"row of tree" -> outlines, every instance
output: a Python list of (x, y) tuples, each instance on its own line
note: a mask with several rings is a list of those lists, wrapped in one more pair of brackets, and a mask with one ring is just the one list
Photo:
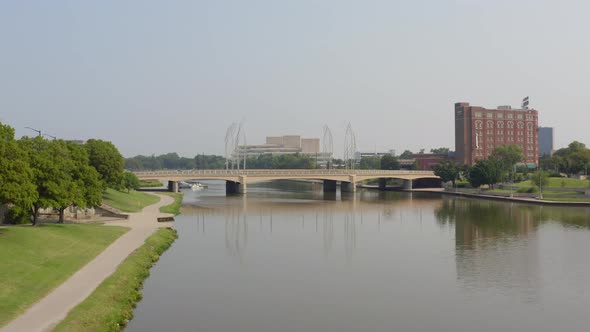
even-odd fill
[(136, 177), (131, 173), (123, 173), (124, 159), (112, 143), (93, 139), (89, 140), (83, 145), (62, 140), (47, 140), (39, 136), (34, 138), (26, 137), (16, 140), (14, 128), (0, 123), (0, 204), (9, 204), (13, 206), (8, 215), (9, 221), (16, 222), (29, 219), (36, 225), (39, 208), (53, 208), (59, 211), (60, 221), (62, 223), (65, 209), (71, 205), (86, 208), (100, 205), (103, 192), (107, 186), (120, 188), (135, 183)]
[(557, 150), (551, 157), (546, 157), (541, 159), (541, 167), (547, 170), (553, 170), (557, 172), (569, 174), (578, 174), (582, 173), (587, 174), (590, 167), (590, 150), (584, 144), (574, 140), (568, 147)]
[(152, 170), (169, 169), (220, 169), (225, 168), (225, 158), (221, 156), (211, 155), (197, 155), (192, 158), (181, 157), (176, 153), (167, 153), (167, 154), (147, 156), (140, 155), (130, 158), (125, 159), (125, 168), (134, 171)]
[(449, 159), (443, 161), (435, 168), (434, 173), (441, 178), (443, 182), (452, 182), (454, 187), (458, 179), (466, 178), (473, 187), (478, 187), (482, 185), (488, 185), (493, 188), (496, 183), (509, 181), (515, 177), (516, 165), (524, 159), (522, 148), (518, 145), (505, 145), (496, 148), (488, 158), (479, 160), (471, 167), (460, 165)]

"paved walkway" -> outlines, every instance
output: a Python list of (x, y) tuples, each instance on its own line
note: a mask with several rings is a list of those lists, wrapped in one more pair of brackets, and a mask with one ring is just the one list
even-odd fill
[(158, 223), (156, 217), (171, 215), (159, 213), (159, 207), (173, 203), (173, 197), (162, 195), (156, 195), (161, 198), (160, 202), (144, 208), (142, 212), (130, 214), (130, 218), (122, 222), (111, 223), (107, 225), (116, 225), (132, 228), (114, 242), (95, 258), (45, 297), (31, 307), (25, 312), (0, 330), (0, 332), (20, 332), (49, 331), (65, 318), (68, 312), (89, 296), (102, 281), (112, 274), (123, 260), (136, 249), (141, 246), (150, 235), (159, 227), (170, 227), (172, 223)]

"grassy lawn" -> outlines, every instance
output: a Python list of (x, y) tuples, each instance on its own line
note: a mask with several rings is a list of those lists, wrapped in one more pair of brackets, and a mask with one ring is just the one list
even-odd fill
[(162, 194), (170, 196), (174, 198), (174, 202), (171, 204), (164, 206), (160, 207), (160, 212), (165, 213), (170, 213), (176, 215), (180, 214), (180, 209), (182, 202), (183, 198), (183, 194), (181, 193), (164, 193), (164, 192), (160, 194)]
[(151, 205), (159, 202), (159, 197), (155, 196), (145, 193), (131, 190), (129, 193), (126, 192), (122, 192), (109, 188), (103, 193), (103, 203), (115, 208), (121, 211), (126, 212), (138, 212), (142, 210), (145, 206)]
[(122, 227), (108, 227), (100, 225), (46, 225), (33, 226), (24, 226), (0, 227), (0, 326), (4, 325), (21, 313), (29, 306), (42, 298), (101, 252), (118, 237), (125, 233), (129, 229)]
[(141, 291), (143, 282), (149, 275), (149, 269), (159, 257), (174, 241), (176, 237), (176, 230), (161, 228), (146, 240), (145, 244), (129, 256), (110, 277), (105, 280), (88, 298), (69, 312), (67, 317), (52, 331), (121, 331), (126, 325), (127, 321), (132, 319), (135, 305), (142, 298)]
[[(549, 185), (545, 187), (562, 188), (588, 188), (590, 184), (590, 181), (586, 180), (581, 180), (570, 178), (549, 178)], [(529, 180), (521, 182), (514, 184), (519, 187), (531, 187), (533, 183)]]

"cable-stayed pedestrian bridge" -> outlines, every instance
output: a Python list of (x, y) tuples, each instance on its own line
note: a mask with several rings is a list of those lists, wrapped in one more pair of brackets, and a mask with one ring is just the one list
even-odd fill
[(292, 180), (296, 179), (313, 180), (322, 180), (324, 184), (324, 191), (336, 191), (337, 182), (341, 182), (341, 191), (355, 192), (356, 184), (361, 181), (375, 179), (398, 179), (403, 180), (405, 189), (412, 189), (412, 182), (421, 179), (441, 179), (431, 171), (397, 170), (361, 170), (339, 169), (249, 169), (245, 170), (179, 170), (147, 171), (135, 172), (136, 176), (141, 180), (156, 179), (169, 181), (169, 190), (177, 191), (179, 181), (202, 180), (226, 180), (226, 193), (247, 193), (247, 183), (277, 180)]

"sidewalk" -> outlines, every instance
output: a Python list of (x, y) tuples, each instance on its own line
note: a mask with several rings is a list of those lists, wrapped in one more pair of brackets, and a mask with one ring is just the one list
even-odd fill
[(64, 319), (69, 311), (91, 294), (100, 283), (114, 272), (120, 263), (125, 259), (136, 249), (141, 246), (150, 235), (159, 227), (170, 227), (173, 223), (157, 223), (157, 217), (170, 216), (159, 212), (159, 207), (173, 203), (173, 197), (162, 195), (156, 195), (160, 197), (160, 202), (144, 208), (141, 212), (131, 213), (128, 220), (108, 224), (103, 227), (108, 227), (112, 225), (130, 227), (129, 231), (114, 242), (94, 259), (78, 271), (44, 298), (32, 306), (24, 313), (0, 329), (0, 332), (18, 332), (51, 331), (60, 321)]

